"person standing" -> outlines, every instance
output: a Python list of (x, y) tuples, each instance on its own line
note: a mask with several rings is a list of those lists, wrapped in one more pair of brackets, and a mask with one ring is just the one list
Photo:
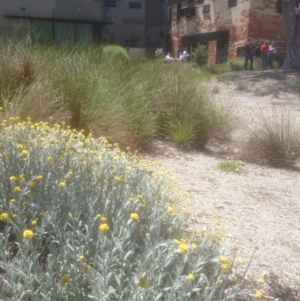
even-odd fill
[(256, 69), (260, 70), (261, 68), (261, 43), (258, 43), (254, 51), (254, 62)]
[(276, 55), (277, 50), (275, 44), (275, 43), (273, 40), (270, 46), (269, 45), (269, 50), (268, 54), (269, 66), (271, 70), (273, 67), (274, 60)]
[(247, 41), (244, 46), (245, 58), (245, 70), (249, 69), (248, 68), (248, 61), (250, 61), (250, 70), (253, 70), (253, 62), (252, 45), (251, 39), (250, 36), (247, 40)]
[(268, 58), (269, 48), (269, 44), (268, 42), (264, 42), (264, 43), (261, 47), (261, 56), (262, 68), (264, 69), (268, 69)]

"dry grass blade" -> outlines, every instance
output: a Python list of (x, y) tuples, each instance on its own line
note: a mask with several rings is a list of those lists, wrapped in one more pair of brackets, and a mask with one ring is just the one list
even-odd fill
[(258, 119), (258, 128), (252, 131), (250, 138), (247, 144), (247, 157), (251, 160), (258, 160), (276, 165), (287, 166), (293, 166), (300, 158), (300, 126), (298, 116), (296, 116), (291, 112), (291, 108), (287, 106), (281, 109), (277, 109), (273, 108), (270, 112), (260, 112)]

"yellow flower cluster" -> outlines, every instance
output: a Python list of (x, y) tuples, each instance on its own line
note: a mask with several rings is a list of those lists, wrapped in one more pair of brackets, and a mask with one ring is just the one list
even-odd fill
[(231, 269), (231, 265), (229, 264), (227, 259), (226, 257), (222, 255), (221, 257), (220, 255), (220, 260), (222, 268), (222, 269), (226, 270), (230, 270)]
[(130, 219), (136, 222), (139, 220), (139, 215), (136, 213), (131, 213), (130, 218)]
[(9, 218), (9, 214), (5, 212), (1, 214), (0, 217), (0, 221), (7, 221)]

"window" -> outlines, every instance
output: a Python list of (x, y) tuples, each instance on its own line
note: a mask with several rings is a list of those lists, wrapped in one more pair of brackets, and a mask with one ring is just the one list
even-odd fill
[(190, 3), (194, 3), (194, 0), (188, 0), (189, 5)]
[(244, 57), (245, 55), (244, 47), (237, 47), (237, 56), (240, 57)]
[(196, 8), (194, 7), (189, 7), (185, 9), (185, 15), (186, 17), (190, 17), (196, 15)]
[(116, 1), (114, 1), (106, 0), (104, 3), (106, 7), (116, 7)]
[(210, 4), (206, 4), (208, 5), (204, 5), (203, 8), (203, 13), (209, 13), (210, 11)]
[(228, 7), (232, 7), (237, 6), (237, 0), (228, 0)]
[(141, 3), (137, 2), (130, 2), (129, 5), (130, 8), (137, 9), (141, 9)]
[(204, 4), (204, 0), (198, 0), (198, 4)]

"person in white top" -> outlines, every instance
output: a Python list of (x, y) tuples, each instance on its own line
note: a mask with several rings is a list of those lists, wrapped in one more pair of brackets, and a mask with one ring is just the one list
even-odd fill
[(272, 42), (269, 46), (268, 58), (269, 62), (269, 68), (272, 69), (273, 67), (274, 60), (277, 52), (276, 45), (275, 47), (275, 43), (273, 40)]
[(189, 55), (186, 50), (184, 50), (182, 55), (182, 59), (185, 61), (187, 61), (189, 56)]
[(166, 61), (170, 61), (174, 59), (172, 58), (170, 53), (169, 52), (165, 58)]

